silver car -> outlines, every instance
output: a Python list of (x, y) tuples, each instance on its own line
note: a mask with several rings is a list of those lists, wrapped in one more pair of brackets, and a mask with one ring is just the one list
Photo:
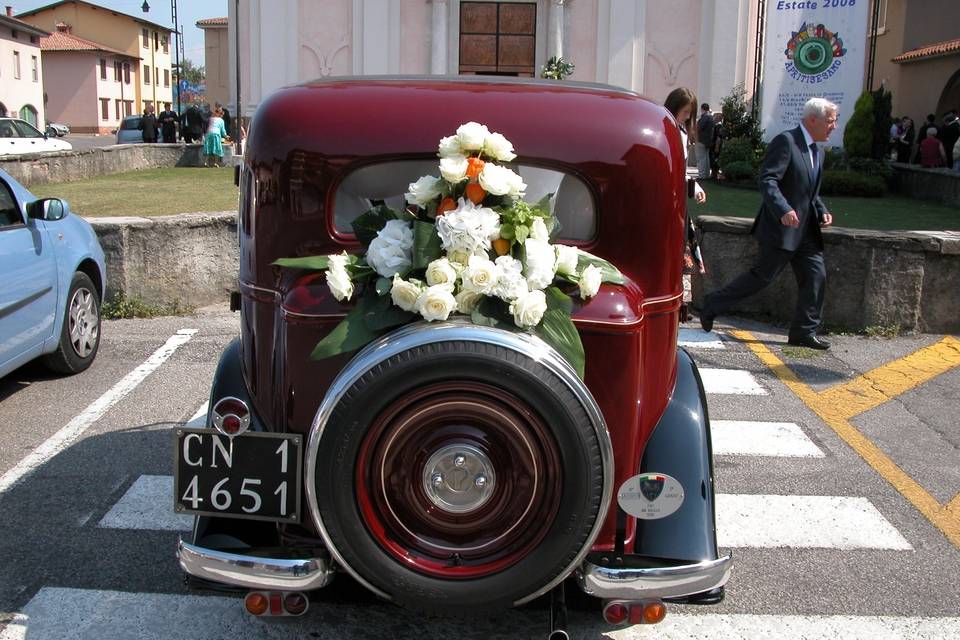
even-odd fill
[(116, 132), (116, 144), (135, 144), (143, 142), (141, 127), (141, 116), (137, 115), (131, 115), (123, 118), (119, 127)]

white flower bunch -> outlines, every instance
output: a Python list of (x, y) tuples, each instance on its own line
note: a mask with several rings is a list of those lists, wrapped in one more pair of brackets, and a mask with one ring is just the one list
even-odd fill
[(436, 227), (443, 249), (449, 253), (454, 253), (460, 256), (470, 256), (484, 254), (491, 248), (491, 241), (499, 237), (500, 229), (500, 216), (492, 209), (474, 204), (469, 200), (460, 198), (456, 209), (437, 218)]
[(389, 220), (370, 243), (366, 256), (368, 264), (381, 276), (389, 278), (398, 273), (405, 272), (412, 266), (413, 233), (409, 223), (401, 220)]
[(479, 152), (493, 160), (504, 162), (512, 161), (516, 156), (512, 144), (502, 134), (495, 132), (490, 132), (486, 126), (475, 122), (468, 122), (458, 128), (455, 135), (442, 138), (439, 144), (438, 153), (440, 158), (459, 156), (465, 157), (474, 152)]

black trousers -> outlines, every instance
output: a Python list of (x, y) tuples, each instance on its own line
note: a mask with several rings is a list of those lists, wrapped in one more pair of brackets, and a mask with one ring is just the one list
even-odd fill
[(798, 296), (789, 332), (789, 338), (799, 338), (814, 335), (821, 322), (826, 276), (822, 249), (812, 240), (804, 239), (795, 251), (784, 250), (761, 243), (759, 257), (751, 268), (720, 289), (708, 294), (704, 299), (703, 314), (722, 315), (739, 301), (761, 291), (775, 279), (787, 264), (791, 264), (798, 287)]

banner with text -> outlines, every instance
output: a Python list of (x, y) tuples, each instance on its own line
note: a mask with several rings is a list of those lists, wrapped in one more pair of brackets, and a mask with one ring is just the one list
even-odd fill
[(840, 106), (838, 124), (826, 146), (842, 146), (844, 128), (863, 89), (868, 20), (870, 0), (767, 0), (764, 57), (761, 98), (761, 126), (765, 129), (764, 138), (768, 141), (782, 131), (796, 126), (800, 122), (803, 104), (811, 97), (823, 97)]

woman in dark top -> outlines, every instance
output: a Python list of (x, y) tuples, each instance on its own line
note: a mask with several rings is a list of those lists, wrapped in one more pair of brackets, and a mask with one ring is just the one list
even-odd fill
[(912, 119), (908, 117), (904, 117), (902, 122), (901, 133), (897, 140), (897, 161), (903, 163), (909, 163), (911, 156), (913, 145), (916, 135)]

